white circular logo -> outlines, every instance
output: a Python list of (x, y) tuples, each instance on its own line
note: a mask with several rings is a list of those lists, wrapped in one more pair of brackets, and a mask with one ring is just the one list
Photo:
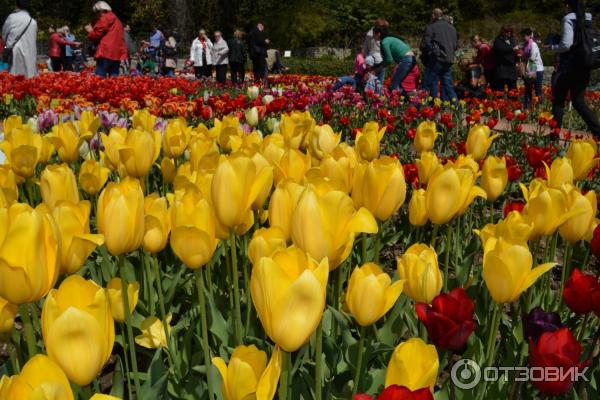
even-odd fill
[(462, 359), (455, 363), (451, 370), (451, 378), (454, 385), (460, 389), (467, 390), (474, 388), (481, 380), (481, 370), (479, 366), (475, 361), (468, 359)]

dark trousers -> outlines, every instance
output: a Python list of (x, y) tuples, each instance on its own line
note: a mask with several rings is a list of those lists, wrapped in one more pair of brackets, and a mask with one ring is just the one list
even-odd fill
[(531, 105), (532, 95), (534, 91), (539, 102), (542, 100), (542, 87), (544, 74), (543, 70), (536, 73), (536, 77), (534, 78), (525, 79), (524, 84), (525, 88), (524, 101), (524, 105), (526, 109)]
[(50, 57), (52, 71), (54, 72), (58, 72), (62, 71), (63, 67), (63, 62), (62, 57)]
[(266, 65), (266, 58), (265, 58), (261, 56), (256, 56), (258, 57), (253, 57), (252, 61), (253, 67), (253, 71), (254, 79), (256, 80), (260, 80), (265, 79), (267, 66)]
[(231, 80), (233, 84), (239, 84), (243, 83), (244, 79), (245, 71), (244, 65), (243, 63), (235, 62), (231, 62), (230, 65), (231, 76)]
[(102, 77), (113, 76), (118, 76), (120, 68), (120, 61), (116, 60), (112, 60), (104, 58), (100, 58), (96, 60), (96, 67), (95, 74)]
[(196, 78), (197, 78), (208, 77), (206, 78), (212, 77), (212, 65), (204, 65), (202, 66), (194, 66), (194, 71)]
[(423, 88), (428, 91), (430, 96), (437, 97), (438, 91), (438, 81), (440, 82), (441, 90), (441, 101), (457, 100), (457, 96), (453, 86), (452, 75), (452, 64), (435, 60), (426, 67), (424, 80), (423, 84)]
[(217, 65), (215, 66), (216, 74), (216, 81), (221, 84), (225, 83), (226, 79), (226, 75), (228, 66), (227, 64), (220, 64), (222, 65)]
[(517, 85), (517, 81), (512, 79), (503, 79), (493, 78), (495, 79), (491, 82), (491, 86), (494, 91), (504, 91), (506, 85), (507, 88), (508, 86), (508, 90), (516, 89)]
[(573, 107), (580, 115), (587, 125), (592, 134), (600, 139), (600, 123), (596, 114), (587, 105), (584, 98), (585, 91), (589, 83), (590, 77), (590, 71), (585, 71), (574, 70), (570, 71), (560, 71), (556, 73), (553, 89), (553, 102), (552, 113), (560, 128), (562, 126), (565, 104), (569, 94)]
[(63, 59), (63, 69), (66, 71), (73, 71), (73, 56), (65, 56)]

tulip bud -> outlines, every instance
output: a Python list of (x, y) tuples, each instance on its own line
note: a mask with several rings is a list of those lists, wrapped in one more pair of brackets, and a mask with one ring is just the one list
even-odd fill
[(566, 209), (570, 211), (573, 215), (562, 224), (559, 228), (560, 235), (566, 240), (573, 244), (587, 237), (591, 226), (594, 222), (597, 209), (597, 200), (596, 193), (592, 190), (583, 195), (575, 187), (564, 187), (562, 189), (565, 193), (566, 205)]
[(335, 134), (331, 126), (326, 124), (327, 125), (321, 125), (314, 128), (311, 135), (310, 146), (311, 154), (316, 158), (320, 160), (326, 155), (332, 153), (339, 143), (341, 139), (341, 132)]
[(144, 195), (138, 180), (127, 177), (118, 183), (110, 182), (101, 193), (97, 203), (97, 223), (98, 229), (104, 236), (106, 246), (110, 253), (116, 256), (133, 251), (141, 246), (144, 235)]
[(422, 226), (426, 224), (429, 218), (427, 212), (426, 195), (426, 191), (423, 189), (417, 189), (419, 190), (414, 190), (408, 207), (409, 211), (409, 222), (414, 226)]
[(293, 212), (304, 190), (304, 187), (290, 180), (280, 182), (271, 195), (268, 212), (269, 225), (280, 229), (288, 242), (291, 238), (291, 225)]
[(554, 160), (550, 168), (544, 163), (546, 169), (548, 185), (549, 187), (558, 189), (564, 184), (572, 185), (574, 178), (574, 173), (570, 159), (563, 157), (559, 157)]
[(247, 95), (250, 100), (252, 100), (259, 96), (259, 89), (257, 86), (253, 85), (247, 88)]
[(508, 171), (506, 167), (506, 161), (504, 158), (494, 157), (487, 157), (484, 163), (482, 171), (481, 187), (486, 192), (488, 200), (493, 202), (502, 194), (508, 182)]
[(302, 183), (307, 172), (311, 166), (311, 158), (309, 154), (306, 154), (296, 149), (287, 149), (282, 154), (277, 161), (273, 163), (274, 169), (274, 176), (276, 184), (286, 179), (290, 179), (296, 183)]
[(295, 149), (304, 148), (304, 145), (314, 128), (316, 124), (309, 111), (300, 112), (298, 111), (294, 111), (290, 115), (282, 114), (278, 128), (280, 133), (283, 137), (286, 147)]
[(70, 121), (64, 123), (60, 123), (52, 128), (52, 132), (48, 136), (56, 148), (59, 156), (60, 160), (66, 163), (73, 163), (80, 157), (79, 150), (80, 146), (84, 140), (90, 139), (93, 135), (90, 133), (78, 133), (76, 126)]
[[(108, 283), (107, 288), (108, 296), (110, 303), (112, 315), (115, 321), (120, 322), (125, 322), (125, 318), (122, 281), (120, 278), (115, 277)], [(127, 289), (130, 313), (132, 313), (136, 306), (138, 301), (139, 292), (140, 286), (138, 282), (129, 282)]]
[(13, 329), (14, 323), (14, 319), (17, 313), (18, 309), (16, 305), (10, 303), (6, 300), (0, 296), (0, 334), (9, 332)]
[(254, 127), (258, 126), (259, 118), (258, 111), (256, 106), (245, 111), (245, 119), (249, 126)]
[(429, 388), (431, 391), (437, 379), (439, 364), (438, 354), (435, 346), (426, 344), (421, 338), (412, 338), (396, 346), (387, 367), (385, 381), (385, 387), (396, 385), (404, 386), (410, 390), (415, 391), (424, 388)]
[(188, 127), (183, 117), (169, 121), (166, 127), (162, 140), (162, 145), (164, 153), (168, 158), (177, 158), (184, 154), (190, 140), (192, 127)]
[(266, 257), (270, 257), (275, 251), (286, 248), (286, 239), (282, 231), (276, 227), (271, 227), (269, 228), (262, 228), (255, 231), (249, 244), (247, 252), (248, 253), (248, 257), (253, 265), (257, 265), (261, 258)]
[(123, 145), (118, 150), (120, 160), (124, 166), (128, 176), (138, 178), (142, 178), (149, 174), (151, 167), (157, 159), (160, 153), (161, 143), (161, 135), (159, 131), (151, 131), (136, 129), (131, 129), (128, 134)]
[(108, 135), (101, 133), (101, 139), (104, 147), (104, 151), (101, 155), (103, 163), (112, 171), (114, 171), (118, 169), (121, 163), (119, 152), (119, 149), (124, 145), (127, 134), (127, 128), (117, 128), (115, 127), (110, 130)]
[(362, 266), (355, 268), (350, 278), (345, 299), (346, 305), (358, 324), (364, 327), (371, 325), (377, 321), (393, 307), (402, 292), (404, 281), (400, 280), (392, 284), (390, 276), (384, 272), (379, 266), (373, 263), (367, 263)]
[(173, 159), (171, 159), (166, 157), (162, 159), (161, 164), (161, 171), (163, 178), (164, 183), (172, 184), (175, 178), (176, 174), (176, 168)]
[(221, 390), (225, 399), (242, 399), (248, 397), (266, 400), (272, 400), (275, 395), (281, 371), (281, 356), (279, 347), (275, 347), (275, 349), (268, 364), (265, 352), (257, 349), (255, 345), (247, 346), (242, 345), (235, 348), (230, 358), (228, 366), (221, 357), (214, 357), (212, 360), (213, 365), (218, 369), (222, 380)]
[(15, 174), (8, 165), (0, 165), (0, 190), (6, 201), (9, 206), (18, 200), (18, 194), (17, 179)]
[(100, 126), (100, 118), (94, 114), (94, 112), (90, 110), (86, 110), (81, 113), (79, 119), (76, 123), (78, 129), (81, 136), (88, 138), (90, 138), (95, 135), (98, 130)]
[(42, 144), (42, 136), (38, 134), (33, 134), (27, 125), (26, 126), (14, 127), (10, 132), (5, 131), (4, 139), (0, 144), (0, 149), (5, 154), (7, 162), (10, 166), (15, 174), (24, 178), (28, 178), (34, 175), (36, 166), (39, 161)]
[(573, 169), (574, 179), (578, 181), (586, 178), (591, 169), (595, 167), (600, 162), (600, 158), (595, 158), (597, 153), (597, 143), (592, 139), (587, 139), (583, 140), (576, 140), (572, 141), (567, 152), (567, 157), (571, 162)]
[(144, 224), (145, 230), (143, 240), (143, 248), (150, 253), (158, 253), (166, 247), (171, 227), (171, 219), (166, 198), (154, 193), (144, 198)]
[[(141, 328), (142, 334), (135, 337), (135, 342), (141, 346), (150, 349), (156, 349), (160, 347), (167, 348), (168, 346), (163, 322), (155, 316), (151, 316), (142, 321)], [(170, 334), (171, 328), (171, 321), (172, 317), (170, 313), (166, 317), (167, 330)]]
[(98, 374), (110, 357), (115, 340), (114, 323), (108, 298), (106, 291), (91, 280), (86, 280), (78, 275), (71, 275), (62, 282), (58, 289), (51, 290), (47, 297), (42, 310), (42, 332), (45, 346), (49, 356), (62, 368), (70, 380), (80, 386), (88, 385)]
[(371, 161), (379, 157), (380, 151), (380, 143), (386, 131), (386, 127), (379, 129), (378, 122), (372, 121), (365, 124), (362, 129), (357, 135), (355, 147), (357, 152), (361, 158), (366, 161)]
[(439, 167), (441, 167), (441, 163), (435, 153), (429, 151), (425, 151), (420, 154), (420, 158), (416, 160), (416, 164), (418, 169), (419, 182), (423, 184), (427, 184), (430, 176), (432, 176)]
[(466, 148), (467, 154), (471, 155), (476, 161), (480, 161), (486, 156), (487, 152), (493, 141), (499, 135), (491, 135), (491, 130), (487, 125), (477, 124), (472, 127), (469, 131), (466, 143)]
[(425, 152), (430, 152), (434, 147), (436, 138), (439, 134), (437, 131), (436, 125), (434, 121), (422, 121), (417, 128), (415, 137), (413, 141), (413, 145), (416, 151), (420, 153)]
[(52, 210), (59, 201), (68, 201), (74, 204), (78, 203), (80, 199), (76, 178), (73, 172), (67, 164), (53, 165), (48, 165), (42, 172), (40, 182), (40, 189), (44, 203)]
[(155, 128), (157, 117), (149, 112), (145, 107), (144, 109), (139, 109), (135, 111), (132, 117), (132, 128), (135, 129), (144, 130), (150, 132), (154, 132)]
[(87, 160), (81, 164), (79, 175), (79, 182), (83, 190), (90, 195), (94, 195), (100, 191), (107, 182), (110, 171), (109, 169), (103, 166), (95, 160)]
[(430, 304), (434, 297), (440, 293), (443, 285), (443, 279), (438, 264), (437, 255), (433, 247), (418, 243), (411, 245), (397, 262), (397, 268), (400, 279), (405, 280), (404, 289), (405, 294), (415, 301), (421, 303)]

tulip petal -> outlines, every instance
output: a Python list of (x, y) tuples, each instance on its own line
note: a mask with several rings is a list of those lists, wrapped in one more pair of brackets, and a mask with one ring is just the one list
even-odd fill
[(526, 291), (529, 287), (533, 285), (538, 278), (545, 273), (553, 268), (553, 267), (558, 264), (554, 263), (545, 263), (534, 268), (529, 272), (521, 286), (520, 293)]
[(357, 233), (359, 232), (364, 233), (377, 233), (379, 228), (377, 222), (370, 211), (363, 207), (362, 207), (349, 219), (347, 226), (347, 231)]
[(281, 352), (279, 346), (276, 346), (269, 362), (265, 370), (259, 379), (256, 392), (256, 400), (271, 400), (274, 398), (281, 372)]

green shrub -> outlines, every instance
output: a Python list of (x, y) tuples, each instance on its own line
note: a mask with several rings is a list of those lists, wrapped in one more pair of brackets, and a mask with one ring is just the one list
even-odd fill
[(330, 76), (339, 76), (348, 75), (353, 73), (353, 60), (351, 59), (341, 60), (329, 57), (317, 58), (301, 58), (293, 57), (291, 58), (283, 58), (282, 63), (289, 69), (287, 73), (296, 74), (304, 74)]

